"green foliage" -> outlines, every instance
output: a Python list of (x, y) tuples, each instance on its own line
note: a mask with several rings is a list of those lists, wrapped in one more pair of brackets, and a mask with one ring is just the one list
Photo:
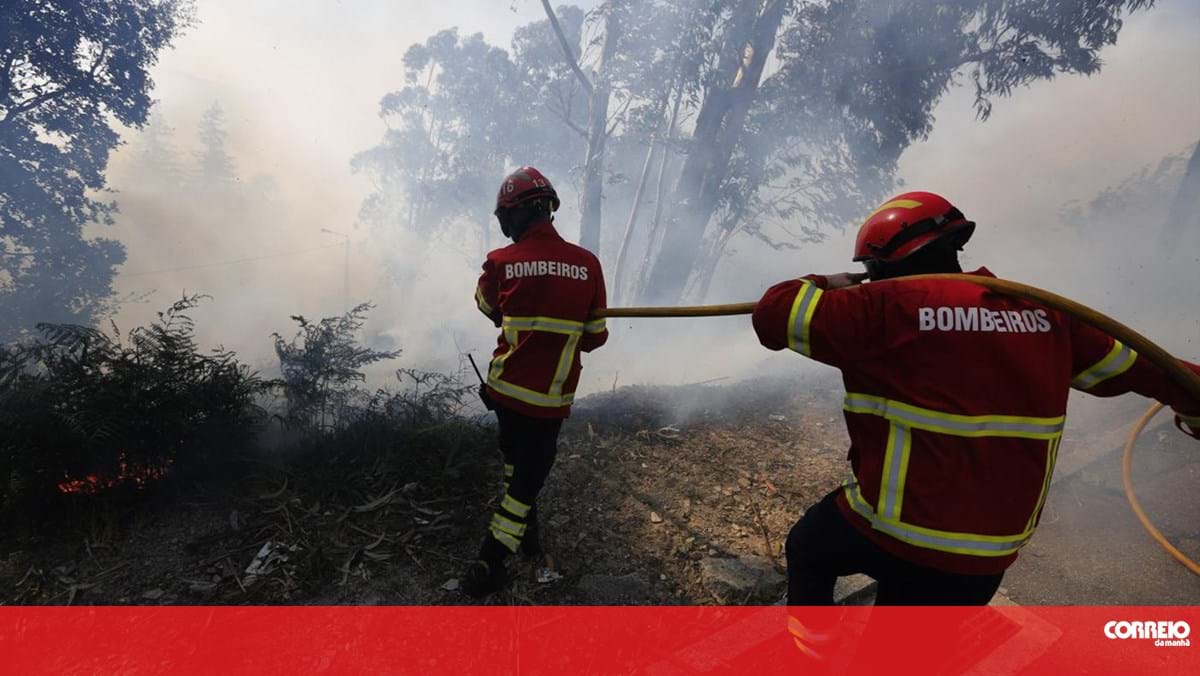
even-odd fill
[(342, 427), (313, 440), (311, 458), (329, 468), (323, 473), (349, 480), (365, 472), (375, 480), (381, 475), (394, 476), (397, 482), (404, 483), (421, 477), (425, 480), (454, 480), (492, 448), (491, 431), (478, 420), (477, 386), (460, 373), (448, 374), (402, 369), (397, 371), (398, 389), (380, 389), (346, 412)]
[(204, 355), (195, 342), (192, 320), (186, 315), (201, 299), (192, 295), (176, 302), (149, 325), (133, 330), (123, 339), (114, 326), (112, 336), (92, 328), (70, 325), (39, 325), (41, 336), (3, 347), (0, 357), (0, 507), (28, 512), (63, 492), (61, 486), (74, 486), (84, 495), (109, 487), (136, 487), (146, 479), (219, 465), (246, 448), (264, 414), (256, 401), (272, 386), (247, 370), (233, 353), (219, 349)]
[[(530, 62), (488, 44), (480, 33), (464, 37), (454, 29), (442, 31), (409, 48), (404, 55), (405, 86), (382, 97), (379, 113), (390, 127), (379, 145), (353, 157), (352, 170), (369, 176), (376, 189), (362, 205), (362, 219), (380, 230), (400, 226), (427, 237), (457, 223), (465, 223), (471, 228), (490, 225), (493, 204), (490, 200), (507, 166), (531, 162), (556, 175), (565, 176), (584, 143), (574, 131), (554, 118), (555, 112), (534, 102), (541, 96), (553, 97), (555, 111), (567, 116), (573, 125), (586, 124), (586, 99), (572, 108), (568, 100), (575, 96), (573, 77), (561, 66), (561, 57)], [(557, 53), (549, 27), (534, 37), (525, 29), (518, 32), (518, 46), (540, 53)], [(566, 20), (577, 29), (583, 14), (575, 10)]]
[(397, 357), (401, 351), (387, 352), (373, 350), (359, 346), (356, 335), (373, 305), (364, 302), (342, 316), (326, 318), (314, 323), (301, 316), (291, 316), (300, 328), (291, 341), (273, 333), (276, 353), (279, 359), (287, 408), (286, 420), (290, 426), (309, 432), (319, 432), (343, 427), (364, 395), (356, 384), (366, 380), (362, 369), (376, 362)]
[(119, 145), (118, 125), (142, 127), (152, 104), (150, 72), (160, 53), (192, 20), (189, 0), (12, 0), (0, 4), (0, 340), (10, 340), (38, 321), (90, 324), (107, 312), (115, 267), (125, 260), (122, 246), (110, 239), (84, 237), (84, 228), (90, 224), (110, 225), (116, 204), (96, 197), (106, 189), (105, 173), (110, 153)]

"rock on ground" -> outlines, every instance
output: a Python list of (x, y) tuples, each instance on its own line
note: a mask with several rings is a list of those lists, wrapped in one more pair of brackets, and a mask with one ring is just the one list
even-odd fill
[(700, 562), (701, 581), (705, 588), (723, 604), (766, 603), (775, 603), (783, 593), (786, 583), (785, 577), (774, 569), (774, 565), (765, 558), (747, 555), (734, 558), (706, 558)]
[(643, 579), (631, 573), (622, 576), (594, 574), (585, 575), (580, 578), (577, 588), (586, 603), (598, 605), (626, 605), (646, 603), (650, 593), (649, 584)]

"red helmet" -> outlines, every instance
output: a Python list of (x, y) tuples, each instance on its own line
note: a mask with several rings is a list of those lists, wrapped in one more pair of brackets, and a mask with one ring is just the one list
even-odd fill
[(961, 212), (943, 197), (929, 192), (909, 192), (892, 197), (870, 214), (859, 230), (853, 260), (857, 262), (867, 261), (894, 262), (904, 259), (931, 242), (955, 233), (961, 233), (962, 243), (966, 242), (973, 233), (975, 223), (967, 220)]
[(551, 204), (551, 211), (556, 211), (560, 205), (560, 201), (553, 186), (540, 171), (530, 166), (524, 166), (514, 171), (505, 178), (497, 195), (496, 212), (505, 209), (509, 209), (532, 200), (549, 197)]

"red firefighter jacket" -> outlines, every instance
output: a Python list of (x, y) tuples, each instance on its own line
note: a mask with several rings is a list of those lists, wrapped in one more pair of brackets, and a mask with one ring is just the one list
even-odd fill
[(604, 319), (591, 320), (592, 313), (606, 307), (606, 292), (600, 263), (590, 251), (563, 240), (549, 220), (531, 227), (516, 243), (488, 253), (474, 298), (480, 310), (502, 329), (487, 376), (488, 391), (500, 406), (534, 417), (563, 418), (568, 417), (581, 371), (580, 352), (589, 352), (605, 343), (608, 335)]
[[(1199, 406), (1162, 371), (1127, 346), (1065, 314), (960, 281), (891, 280), (824, 292), (825, 278), (812, 276), (772, 286), (758, 303), (752, 321), (762, 344), (773, 350), (788, 348), (842, 370), (846, 390), (844, 413), (851, 442), (851, 473), (837, 502), (849, 521), (882, 549), (911, 562), (959, 574), (992, 574), (1005, 571), (1034, 532), (1047, 494), (1064, 425), (1070, 387), (1103, 397), (1134, 391), (1192, 414), (1182, 420), (1200, 429)], [(993, 276), (985, 268), (971, 274)]]

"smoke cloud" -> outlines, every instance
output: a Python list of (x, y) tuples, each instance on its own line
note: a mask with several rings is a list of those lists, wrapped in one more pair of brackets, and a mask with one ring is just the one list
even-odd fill
[[(398, 230), (383, 235), (360, 222), (359, 211), (372, 186), (368, 178), (349, 169), (352, 156), (379, 143), (387, 128), (378, 115), (380, 98), (403, 85), (402, 56), (408, 47), (451, 25), (507, 49), (516, 26), (543, 18), (540, 3), (528, 0), (389, 3), (251, 0), (238, 3), (200, 3), (197, 25), (164, 55), (155, 73), (156, 113), (185, 173), (195, 171), (200, 120), (215, 102), (222, 108), (236, 180), (229, 200), (184, 181), (168, 189), (146, 177), (147, 131), (128, 130), (110, 168), (110, 182), (123, 211), (109, 234), (126, 244), (129, 254), (116, 283), (120, 292), (145, 300), (123, 304), (114, 319), (123, 328), (141, 323), (184, 291), (212, 295), (195, 317), (202, 340), (232, 348), (263, 369), (272, 365), (271, 332), (291, 333), (290, 315), (329, 316), (367, 299), (377, 303), (365, 339), (375, 347), (405, 350), (399, 365), (436, 369), (457, 368), (461, 351), (482, 356), (494, 347), (494, 331), (470, 302), (482, 255), (477, 243), (443, 237), (432, 241)], [(1200, 357), (1195, 297), (1197, 233), (1171, 259), (1158, 258), (1147, 233), (1158, 228), (1167, 206), (1158, 198), (1182, 177), (1182, 164), (1171, 165), (1160, 182), (1128, 197), (1148, 210), (1102, 212), (1088, 206), (1107, 188), (1116, 188), (1147, 166), (1152, 174), (1164, 158), (1188, 152), (1200, 136), (1200, 70), (1180, 65), (1200, 63), (1200, 43), (1194, 38), (1200, 7), (1185, 0), (1169, 0), (1128, 18), (1118, 44), (1100, 53), (1106, 65), (1098, 75), (1042, 81), (998, 101), (989, 121), (976, 120), (969, 89), (954, 88), (937, 105), (934, 132), (901, 155), (899, 174), (907, 187), (944, 193), (980, 225), (965, 255), (968, 266), (986, 265), (999, 275), (1061, 292), (1144, 329), (1184, 357)], [(586, 357), (581, 394), (637, 383), (677, 384), (772, 373), (824, 370), (791, 355), (771, 354), (759, 347), (745, 317), (704, 320), (613, 320), (610, 346)], [(747, 236), (734, 239), (714, 278), (707, 302), (753, 301), (770, 283), (808, 273), (848, 271), (855, 224), (795, 251), (779, 251)], [(564, 236), (577, 237), (579, 210), (571, 193), (557, 218)], [(606, 243), (625, 224), (626, 206), (605, 212)], [(550, 176), (570, 194), (577, 176)], [(396, 265), (407, 270), (404, 285), (396, 284)], [(489, 191), (463, 198), (491, 203)]]

